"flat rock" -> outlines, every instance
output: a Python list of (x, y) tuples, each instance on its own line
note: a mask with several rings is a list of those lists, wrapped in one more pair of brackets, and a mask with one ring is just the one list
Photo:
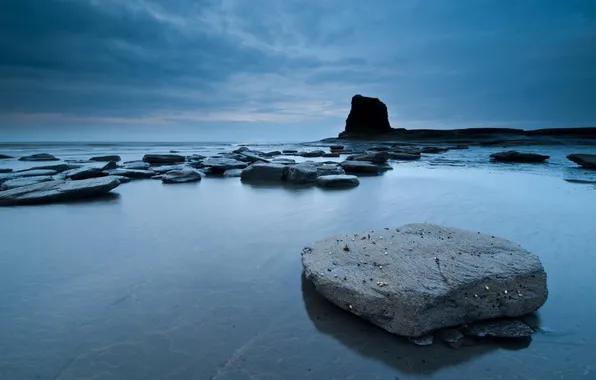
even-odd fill
[(321, 157), (326, 153), (322, 150), (315, 150), (311, 151), (301, 151), (297, 153), (298, 156), (307, 157)]
[(463, 329), (464, 334), (470, 336), (484, 338), (482, 337), (503, 338), (522, 338), (531, 336), (533, 332), (529, 325), (519, 320), (511, 319), (501, 319), (497, 320), (485, 321), (473, 324)]
[(52, 181), (54, 178), (51, 176), (35, 176), (33, 177), (26, 177), (9, 180), (5, 182), (0, 185), (0, 190), (7, 190), (11, 189), (30, 185), (42, 182)]
[(335, 163), (332, 164), (326, 163), (323, 164), (317, 167), (317, 171), (319, 178), (320, 176), (331, 175), (336, 175), (345, 174), (344, 170), (339, 164)]
[(323, 154), (323, 157), (331, 158), (335, 158), (340, 157), (340, 153), (334, 152), (327, 152)]
[(288, 164), (294, 164), (297, 162), (293, 159), (285, 158), (277, 158), (271, 160), (272, 163), (283, 164), (287, 165)]
[(298, 150), (292, 149), (286, 149), (281, 152), (284, 154), (294, 154), (298, 153)]
[(228, 169), (230, 170), (226, 170), (223, 174), (224, 177), (231, 178), (236, 177), (240, 177), (243, 169)]
[(318, 169), (316, 165), (311, 163), (300, 163), (298, 164), (286, 166), (283, 178), (284, 180), (295, 184), (299, 184), (312, 183), (316, 181), (318, 176)]
[(550, 158), (550, 156), (532, 153), (521, 152), (515, 151), (506, 151), (495, 153), (490, 155), (491, 159), (497, 162), (516, 163), (541, 163), (545, 161)]
[(183, 164), (179, 164), (177, 165), (168, 165), (151, 167), (151, 170), (158, 174), (163, 174), (171, 171), (178, 170), (182, 170), (189, 169)]
[(106, 170), (102, 167), (83, 167), (81, 168), (74, 169), (64, 172), (63, 171), (64, 178), (75, 180), (82, 180), (86, 179), (103, 177), (108, 174), (103, 171)]
[(546, 301), (548, 294), (545, 271), (538, 257), (512, 242), (489, 235), (430, 224), (410, 224), (399, 228), (368, 233), (338, 236), (317, 242), (302, 251), (302, 261), (306, 277), (313, 282), (319, 293), (338, 306), (375, 324), (389, 332), (404, 336), (423, 336), (437, 330), (494, 318), (521, 316), (538, 310)]
[(61, 202), (87, 198), (92, 198), (105, 195), (120, 184), (119, 179), (109, 176), (106, 177), (90, 179), (78, 181), (57, 180), (37, 183), (0, 192), (0, 205), (4, 206)]
[(119, 162), (121, 159), (122, 158), (118, 155), (105, 155), (103, 156), (98, 156), (90, 158), (91, 161), (102, 162), (108, 162), (112, 161)]
[(252, 181), (280, 181), (284, 178), (286, 166), (281, 164), (265, 163), (256, 163), (242, 170), (241, 175), (241, 180)]
[(592, 169), (596, 169), (596, 154), (571, 154), (567, 156), (567, 159), (583, 167), (583, 168)]
[(244, 169), (249, 165), (245, 162), (244, 162), (229, 158), (208, 158), (202, 161), (201, 165), (210, 168), (212, 174), (222, 174), (226, 171), (230, 169)]
[(338, 175), (326, 175), (318, 177), (316, 181), (317, 185), (321, 187), (328, 188), (346, 188), (355, 187), (359, 185), (359, 180), (357, 176), (351, 175), (340, 174)]
[(39, 154), (35, 154), (27, 156), (20, 157), (19, 160), (22, 161), (58, 161), (59, 159), (54, 156), (50, 154), (45, 153), (41, 153)]
[(369, 162), (363, 161), (344, 161), (340, 164), (347, 174), (351, 173), (370, 174), (378, 174), (383, 170), (379, 166)]
[(21, 172), (23, 171), (36, 170), (52, 170), (58, 173), (60, 173), (68, 170), (75, 169), (81, 167), (81, 165), (75, 164), (70, 164), (67, 163), (63, 164), (56, 164), (50, 165), (36, 166), (29, 169), (21, 170)]
[(161, 181), (165, 184), (174, 184), (196, 182), (201, 181), (202, 178), (199, 172), (192, 169), (183, 169), (177, 170), (170, 171), (164, 174)]
[(14, 169), (6, 168), (0, 168), (0, 174), (2, 174), (11, 173), (13, 170)]
[(449, 151), (449, 148), (439, 147), (424, 147), (421, 149), (421, 153), (430, 154), (436, 154), (443, 153)]
[(147, 170), (150, 168), (150, 164), (145, 162), (137, 161), (139, 162), (133, 162), (125, 163), (122, 168), (124, 169), (135, 170)]
[(107, 174), (111, 176), (122, 176), (127, 177), (133, 179), (148, 179), (155, 175), (155, 172), (151, 170), (139, 170), (123, 168), (117, 168), (119, 169), (107, 170)]
[(362, 161), (371, 162), (377, 164), (381, 164), (386, 163), (390, 156), (388, 152), (383, 151), (383, 152), (370, 153), (364, 154), (360, 154), (347, 157), (347, 160), (354, 161)]
[(331, 151), (339, 151), (344, 150), (344, 146), (342, 145), (333, 145), (329, 146), (329, 148)]
[(8, 155), (0, 154), (0, 159), (9, 159), (14, 157)]
[(0, 184), (13, 179), (28, 177), (43, 176), (52, 176), (56, 174), (56, 171), (43, 169), (37, 169), (35, 170), (31, 170), (15, 172), (12, 172), (0, 175)]
[(143, 157), (142, 161), (147, 163), (154, 164), (171, 164), (185, 162), (186, 158), (184, 156), (175, 154), (147, 154)]

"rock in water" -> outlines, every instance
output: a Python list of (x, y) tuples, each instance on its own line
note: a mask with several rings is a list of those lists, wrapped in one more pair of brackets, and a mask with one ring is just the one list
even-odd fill
[(355, 95), (352, 99), (350, 112), (346, 121), (345, 133), (364, 134), (380, 134), (390, 132), (391, 128), (388, 118), (388, 111), (386, 105), (377, 98), (366, 97), (359, 95)]
[(380, 152), (367, 154), (360, 154), (347, 157), (347, 160), (354, 161), (365, 161), (374, 163), (378, 164), (382, 164), (387, 162), (391, 155), (385, 151)]
[(347, 174), (351, 173), (358, 174), (379, 174), (383, 169), (377, 165), (368, 162), (362, 161), (345, 161), (340, 164)]
[(224, 177), (231, 178), (236, 177), (240, 177), (242, 172), (242, 169), (228, 169), (230, 170), (226, 170), (223, 174)]
[(232, 169), (245, 169), (248, 165), (247, 163), (233, 159), (227, 158), (208, 158), (201, 162), (201, 166), (210, 168), (210, 173), (215, 174), (222, 174), (226, 171)]
[(85, 198), (91, 198), (105, 195), (120, 184), (119, 180), (114, 177), (109, 176), (105, 177), (77, 181), (56, 180), (44, 182), (0, 192), (0, 205), (2, 206), (49, 203), (68, 201)]
[(142, 161), (147, 163), (154, 164), (170, 164), (181, 163), (185, 161), (185, 157), (180, 155), (172, 154), (147, 154), (143, 157)]
[(163, 184), (174, 184), (185, 183), (196, 182), (200, 181), (202, 177), (199, 172), (191, 169), (183, 169), (181, 170), (176, 170), (170, 171), (163, 175), (162, 180)]
[(65, 178), (73, 180), (81, 180), (93, 178), (97, 178), (107, 176), (107, 172), (106, 174), (103, 167), (81, 167), (83, 168), (74, 169), (67, 171), (63, 173), (64, 177)]
[(567, 159), (583, 167), (584, 168), (592, 169), (596, 169), (596, 154), (571, 154), (567, 156)]
[(318, 169), (316, 165), (312, 163), (301, 163), (285, 167), (284, 180), (295, 184), (299, 184), (312, 183), (316, 181), (318, 176)]
[(8, 159), (13, 158), (12, 156), (4, 155), (5, 154), (0, 154), (0, 159)]
[(507, 151), (495, 153), (490, 156), (492, 160), (499, 162), (514, 163), (541, 163), (545, 161), (550, 158), (550, 156), (537, 154), (533, 153), (528, 153), (513, 151)]
[(295, 164), (296, 162), (295, 160), (287, 158), (276, 158), (271, 161), (272, 163), (283, 164)]
[(410, 153), (396, 152), (389, 152), (389, 158), (395, 160), (401, 160), (405, 161), (416, 160), (420, 159), (421, 157), (420, 153), (414, 154)]
[(13, 170), (14, 169), (6, 168), (0, 168), (0, 174), (2, 174), (11, 173)]
[(241, 171), (241, 179), (247, 181), (280, 181), (284, 178), (285, 170), (286, 166), (281, 164), (265, 163), (256, 163)]
[(0, 174), (0, 184), (1, 184), (7, 181), (19, 178), (29, 177), (46, 176), (51, 176), (56, 174), (57, 172), (53, 170), (37, 169), (33, 170), (29, 170), (16, 172), (12, 172), (5, 174)]
[(42, 182), (52, 181), (54, 178), (51, 176), (36, 176), (32, 177), (28, 177), (18, 178), (11, 180), (5, 182), (0, 185), (0, 190), (7, 190), (11, 189), (30, 185)]
[(44, 153), (40, 153), (42, 154), (35, 154), (27, 156), (21, 157), (18, 159), (21, 161), (58, 161), (59, 159), (54, 156), (50, 154)]
[(479, 322), (467, 327), (463, 331), (466, 335), (483, 338), (483, 337), (504, 338), (520, 338), (529, 337), (533, 332), (529, 325), (519, 320), (503, 319)]
[(154, 176), (155, 172), (151, 170), (140, 170), (120, 168), (119, 169), (107, 170), (107, 174), (111, 176), (122, 176), (127, 177), (133, 179), (148, 179)]
[(336, 164), (324, 164), (322, 165), (317, 167), (318, 176), (333, 175), (345, 174), (344, 170), (340, 165)]
[(107, 155), (103, 156), (99, 156), (93, 157), (90, 159), (91, 161), (102, 162), (108, 162), (112, 161), (119, 162), (121, 159), (122, 158), (118, 155)]
[(422, 148), (421, 153), (430, 154), (436, 154), (448, 152), (449, 148), (435, 147), (429, 146), (431, 147), (426, 147)]
[(137, 170), (148, 170), (150, 167), (150, 165), (151, 164), (139, 161), (137, 162), (133, 162), (125, 163), (123, 167), (123, 169)]
[(320, 150), (316, 150), (312, 151), (301, 151), (296, 154), (299, 156), (308, 158), (311, 157), (322, 157), (325, 153), (324, 151)]
[(321, 176), (317, 178), (317, 185), (321, 187), (328, 188), (346, 188), (355, 187), (359, 185), (358, 177), (351, 175), (347, 175), (327, 175)]
[(337, 305), (395, 334), (413, 337), (423, 336), (436, 330), (493, 318), (519, 316), (536, 311), (545, 303), (548, 295), (545, 271), (538, 257), (512, 242), (488, 235), (430, 224), (410, 224), (397, 229), (367, 234), (338, 236), (321, 241), (303, 249), (302, 261), (306, 276), (322, 295)]
[(177, 164), (179, 165), (169, 165), (152, 167), (151, 170), (152, 170), (158, 174), (164, 174), (171, 171), (178, 170), (183, 170), (188, 169), (185, 165), (181, 164)]
[(38, 170), (52, 170), (57, 172), (60, 173), (68, 170), (80, 168), (81, 166), (77, 164), (54, 164), (52, 165), (37, 166), (29, 169), (23, 170), (21, 171)]

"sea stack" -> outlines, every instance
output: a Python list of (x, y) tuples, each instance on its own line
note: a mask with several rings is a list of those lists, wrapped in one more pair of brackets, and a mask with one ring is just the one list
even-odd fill
[(391, 131), (391, 127), (388, 118), (388, 113), (387, 106), (378, 98), (367, 97), (360, 95), (354, 95), (351, 101), (351, 109), (347, 119), (344, 134), (359, 134), (374, 135), (387, 133)]

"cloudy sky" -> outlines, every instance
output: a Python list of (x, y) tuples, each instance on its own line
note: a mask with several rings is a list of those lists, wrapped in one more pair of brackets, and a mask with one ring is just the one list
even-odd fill
[(357, 93), (381, 98), (388, 106), (393, 127), (440, 128), (479, 126), (545, 127), (596, 125), (596, 2), (590, 0), (330, 0), (4, 0), (0, 2), (0, 137), (16, 138), (34, 135), (112, 136), (118, 133), (137, 136), (177, 134), (200, 141), (212, 136), (221, 139), (250, 136), (255, 138), (311, 136), (317, 138), (335, 135), (343, 129), (352, 96)]

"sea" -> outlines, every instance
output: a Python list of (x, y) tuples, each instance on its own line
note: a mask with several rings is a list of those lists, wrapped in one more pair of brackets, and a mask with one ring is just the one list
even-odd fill
[[(417, 162), (390, 162), (393, 169), (377, 177), (362, 177), (359, 187), (343, 190), (244, 183), (237, 178), (206, 178), (194, 184), (166, 185), (154, 180), (139, 180), (117, 187), (113, 196), (92, 201), (35, 206), (0, 208), (0, 380), (59, 380), (82, 379), (106, 380), (189, 379), (237, 380), (346, 379), (381, 380), (428, 379), (596, 379), (596, 171), (582, 169), (564, 157), (571, 153), (596, 153), (595, 146), (529, 146), (518, 149), (552, 156), (546, 164), (499, 164), (489, 161), (489, 155), (504, 148), (472, 148), (425, 156)], [(331, 235), (402, 226), (418, 222), (436, 223), (500, 236), (518, 243), (540, 257), (548, 275), (549, 300), (533, 318), (537, 331), (528, 343), (484, 342), (454, 350), (438, 342), (429, 347), (416, 346), (337, 308), (321, 298), (303, 277), (300, 255), (303, 246)], [(50, 153), (64, 160), (82, 160), (96, 155), (119, 154), (123, 161), (140, 160), (145, 153), (169, 153), (214, 155), (235, 149), (242, 143), (0, 143), (0, 153), (17, 157), (35, 153)], [(323, 142), (250, 144), (249, 148), (264, 151), (290, 149), (309, 150), (327, 146)], [(0, 160), (0, 168), (23, 169), (41, 164), (15, 160)]]

